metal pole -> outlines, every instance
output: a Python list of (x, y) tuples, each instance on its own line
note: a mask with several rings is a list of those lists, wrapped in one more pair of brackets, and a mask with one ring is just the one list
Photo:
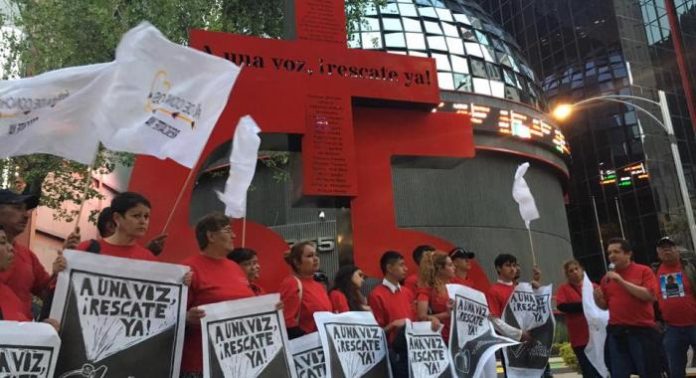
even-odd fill
[(616, 208), (619, 222), (621, 234), (623, 239), (626, 239), (622, 219), (622, 215), (619, 203), (618, 197), (614, 197), (615, 203)]
[(598, 213), (595, 198), (594, 196), (591, 196), (592, 203), (593, 207), (595, 220), (598, 234), (598, 236), (601, 248), (601, 254), (603, 261), (603, 265), (606, 273), (607, 269), (607, 262), (605, 253), (605, 249), (602, 237), (600, 223), (599, 224)]
[(684, 206), (690, 233), (693, 248), (696, 249), (696, 224), (688, 191), (685, 180), (683, 168), (676, 139), (674, 133), (669, 110), (666, 98), (664, 91), (660, 90), (658, 92), (663, 121), (663, 125), (670, 141), (671, 148), (678, 181)]

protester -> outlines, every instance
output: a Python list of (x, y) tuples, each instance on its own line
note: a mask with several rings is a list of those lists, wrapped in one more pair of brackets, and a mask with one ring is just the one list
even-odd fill
[(584, 277), (584, 270), (580, 263), (576, 260), (571, 260), (564, 263), (563, 267), (567, 282), (559, 286), (556, 296), (557, 309), (566, 315), (566, 324), (568, 331), (570, 342), (579, 364), (583, 377), (601, 377), (587, 357), (584, 350), (589, 340), (589, 330), (587, 321), (583, 313), (582, 296), (582, 289)]
[(285, 261), (291, 268), (293, 272), (280, 283), (280, 291), (281, 299), (284, 305), (284, 316), (289, 338), (291, 339), (317, 330), (313, 317), (314, 312), (333, 310), (326, 288), (322, 283), (315, 281), (313, 274), (319, 270), (319, 258), (313, 243), (307, 241), (294, 244), (291, 249), (285, 256)]
[[(515, 280), (518, 276), (520, 271), (516, 256), (508, 254), (500, 254), (494, 259), (494, 264), (498, 277), (497, 282), (491, 286), (486, 294), (491, 319), (496, 330), (503, 335), (517, 340), (526, 341), (530, 340), (529, 333), (508, 325), (502, 320), (503, 312), (515, 288)], [(537, 268), (535, 271), (535, 277), (538, 281), (539, 276)]]
[[(29, 319), (33, 319), (32, 306), (33, 295), (42, 296), (50, 289), (53, 279), (46, 271), (34, 253), (29, 249), (17, 243), (16, 239), (26, 228), (29, 218), (29, 212), (39, 204), (39, 197), (32, 195), (21, 195), (3, 188), (0, 192), (0, 224), (4, 229), (7, 240), (12, 246), (14, 253), (14, 259), (5, 271), (0, 272), (0, 282), (11, 288), (22, 304), (21, 310), (24, 316)], [(53, 274), (65, 269), (65, 259), (60, 256), (53, 262)]]
[(660, 262), (653, 267), (660, 287), (660, 294), (658, 298), (659, 308), (664, 325), (663, 345), (667, 359), (671, 378), (680, 378), (685, 376), (687, 361), (687, 354), (689, 347), (696, 348), (696, 265), (693, 258), (681, 258), (676, 243), (668, 237), (663, 237), (658, 242), (656, 248)]
[(364, 274), (356, 265), (343, 265), (337, 272), (334, 281), (334, 285), (329, 294), (334, 312), (339, 313), (351, 311), (368, 311), (371, 309), (367, 305), (367, 300), (360, 291), (364, 281)]
[(259, 286), (257, 282), (260, 276), (260, 266), (257, 254), (255, 250), (247, 248), (234, 248), (227, 258), (237, 263), (242, 269), (244, 271), (249, 282), (249, 286), (256, 296), (267, 294), (263, 288)]
[(201, 253), (184, 260), (183, 264), (190, 267), (193, 275), (189, 290), (188, 301), (187, 322), (182, 361), (182, 376), (191, 377), (202, 377), (203, 366), (202, 355), (202, 341), (200, 319), (204, 317), (205, 313), (199, 306), (207, 304), (250, 297), (256, 295), (249, 286), (249, 282), (246, 275), (237, 263), (228, 259), (228, 255), (233, 249), (234, 234), (230, 225), (231, 219), (220, 213), (212, 213), (205, 216), (197, 222), (195, 229), (196, 239)]
[(420, 265), (419, 279), (416, 297), (416, 308), (418, 320), (424, 321), (436, 318), (439, 322), (443, 324), (442, 333), (443, 338), (447, 344), (449, 339), (449, 335), (451, 312), (452, 308), (446, 286), (453, 279), (455, 272), (455, 268), (448, 254), (442, 251), (433, 251), (423, 254)]
[(469, 272), (471, 268), (471, 264), (470, 260), (474, 258), (475, 254), (460, 247), (456, 247), (450, 251), (449, 256), (455, 267), (455, 274), (450, 283), (465, 285), (463, 286), (473, 287), (473, 282), (469, 276)]
[(608, 271), (601, 281), (601, 286), (594, 291), (595, 302), (601, 309), (609, 309), (606, 346), (610, 357), (609, 367), (612, 378), (628, 378), (633, 372), (642, 377), (660, 377), (660, 364), (655, 362), (661, 354), (658, 332), (655, 328), (655, 314), (653, 308), (653, 303), (659, 290), (655, 276), (649, 267), (632, 262), (632, 249), (628, 241), (617, 237), (608, 241), (608, 258), (615, 270)]
[[(29, 321), (32, 319), (26, 313), (23, 304), (11, 288), (4, 283), (0, 282), (0, 306), (0, 320), (19, 321)], [(12, 264), (14, 259), (14, 252), (12, 246), (9, 241), (2, 225), (0, 225), (0, 274), (8, 270)]]
[[(418, 268), (420, 266), (420, 262), (424, 253), (428, 252), (435, 251), (435, 248), (429, 245), (419, 245), (414, 249), (412, 253), (412, 257)], [(408, 287), (414, 294), (416, 293), (419, 276), (419, 272), (417, 270), (416, 272), (407, 277), (404, 282), (404, 286)]]

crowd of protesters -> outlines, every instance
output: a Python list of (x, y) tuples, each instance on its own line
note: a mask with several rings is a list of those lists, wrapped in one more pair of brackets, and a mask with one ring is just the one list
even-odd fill
[[(475, 254), (460, 247), (444, 253), (429, 245), (416, 246), (411, 255), (419, 270), (410, 275), (403, 254), (396, 251), (385, 251), (378, 260), (384, 278), (366, 295), (362, 294), (365, 276), (359, 267), (347, 264), (339, 269), (330, 290), (316, 277), (319, 270), (319, 256), (312, 242), (297, 242), (283, 257), (292, 272), (280, 282), (279, 291), (288, 335), (291, 339), (316, 331), (313, 313), (320, 312), (371, 311), (387, 337), (392, 368), (396, 377), (408, 377), (407, 352), (404, 331), (405, 321), (430, 321), (433, 330), (441, 329), (443, 339), (448, 340), (452, 305), (445, 286), (452, 283), (471, 286), (469, 272)], [(696, 268), (693, 261), (681, 258), (675, 242), (663, 237), (656, 245), (660, 262), (652, 268), (633, 262), (631, 245), (624, 239), (611, 239), (607, 251), (611, 268), (595, 287), (593, 300), (601, 308), (609, 309), (609, 324), (607, 328), (606, 361), (613, 377), (621, 378), (636, 374), (642, 377), (659, 377), (666, 369), (671, 377), (685, 376), (687, 348), (696, 346)], [(261, 269), (256, 251), (246, 248), (234, 248), (234, 235), (229, 218), (219, 213), (211, 213), (199, 220), (195, 227), (195, 235), (200, 251), (182, 262), (191, 269), (182, 282), (189, 286), (187, 320), (181, 377), (202, 377), (201, 320), (205, 315), (201, 305), (261, 295), (267, 293), (258, 283)], [(0, 189), (0, 320), (32, 321), (32, 301), (34, 296), (50, 299), (59, 272), (66, 269), (67, 263), (60, 251), (49, 274), (39, 262), (35, 254), (14, 239), (26, 229), (29, 211), (38, 205), (38, 197)], [(148, 230), (151, 205), (141, 194), (127, 192), (115, 195), (110, 206), (101, 212), (98, 222), (100, 239), (80, 241), (79, 229), (66, 239), (64, 247), (98, 254), (155, 262), (165, 243), (166, 235), (159, 235), (144, 247), (138, 243)], [(571, 343), (584, 377), (600, 377), (583, 352), (590, 336), (582, 305), (583, 266), (573, 259), (562, 266), (568, 281), (558, 288), (556, 296), (558, 311), (565, 313)], [(522, 342), (531, 341), (530, 333), (505, 323), (501, 316), (519, 280), (520, 268), (514, 255), (503, 254), (496, 256), (494, 263), (498, 278), (486, 293), (492, 324), (498, 333)], [(531, 285), (537, 289), (541, 284), (541, 272), (533, 266)], [(654, 362), (655, 356), (663, 356), (664, 364)], [(44, 319), (56, 327), (61, 327), (55, 320)]]

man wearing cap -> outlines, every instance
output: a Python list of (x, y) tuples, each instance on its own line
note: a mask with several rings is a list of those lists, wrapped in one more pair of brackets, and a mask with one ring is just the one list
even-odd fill
[(456, 247), (450, 251), (449, 256), (455, 267), (455, 276), (452, 278), (451, 283), (463, 285), (469, 287), (473, 287), (473, 283), (468, 274), (471, 268), (471, 264), (470, 259), (474, 259), (475, 254), (460, 247)]
[[(27, 248), (18, 244), (15, 239), (25, 230), (29, 219), (29, 212), (38, 205), (39, 197), (32, 195), (22, 195), (3, 188), (0, 192), (0, 224), (4, 229), (8, 240), (12, 245), (15, 254), (12, 264), (4, 271), (0, 272), (0, 281), (10, 287), (21, 301), (23, 313), (30, 319), (34, 317), (32, 313), (32, 294), (38, 296), (43, 295), (53, 279), (43, 267), (34, 253)], [(65, 269), (65, 258), (59, 257), (53, 264), (53, 273)]]
[(660, 292), (657, 298), (664, 325), (663, 343), (667, 358), (671, 377), (681, 378), (685, 376), (688, 349), (690, 344), (696, 350), (696, 266), (693, 259), (681, 258), (676, 244), (670, 237), (663, 237), (657, 243), (656, 249), (660, 262), (652, 266), (660, 285)]

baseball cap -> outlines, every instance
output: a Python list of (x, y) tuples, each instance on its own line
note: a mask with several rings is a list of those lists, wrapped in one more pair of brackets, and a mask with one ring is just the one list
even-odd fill
[(18, 204), (25, 203), (27, 210), (32, 209), (38, 206), (39, 201), (39, 197), (35, 195), (29, 195), (19, 194), (12, 191), (8, 189), (0, 189), (0, 204)]
[(455, 247), (450, 251), (449, 256), (451, 259), (462, 258), (471, 259), (475, 257), (475, 253), (468, 251), (463, 248), (459, 247)]
[(665, 236), (658, 240), (658, 241), (656, 244), (657, 247), (668, 246), (676, 246), (676, 244), (669, 236)]

